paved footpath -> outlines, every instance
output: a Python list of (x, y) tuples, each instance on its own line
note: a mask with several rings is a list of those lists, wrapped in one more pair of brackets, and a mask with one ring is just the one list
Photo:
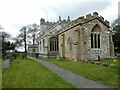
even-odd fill
[(42, 60), (36, 60), (35, 58), (29, 57), (30, 58), (34, 60), (35, 60), (35, 61), (40, 63), (54, 72), (69, 82), (70, 82), (75, 86), (78, 88), (101, 88), (101, 90), (114, 90), (104, 85), (98, 83), (92, 80), (87, 79), (82, 76), (79, 75), (64, 69), (53, 64)]

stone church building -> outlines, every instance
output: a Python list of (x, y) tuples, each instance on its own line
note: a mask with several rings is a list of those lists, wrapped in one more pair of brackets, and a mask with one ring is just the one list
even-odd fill
[(38, 43), (38, 50), (41, 58), (42, 57), (55, 57), (58, 55), (62, 58), (63, 58), (76, 61), (81, 60), (96, 60), (99, 58), (103, 59), (107, 58), (111, 58), (114, 57), (114, 45), (112, 39), (112, 33), (110, 30), (109, 22), (106, 20), (96, 12), (91, 13), (93, 14), (89, 14), (85, 16), (78, 17), (78, 18), (74, 20), (70, 20), (70, 17), (68, 16), (67, 20), (63, 19), (62, 21), (60, 16), (59, 15), (59, 20), (56, 22), (45, 22), (44, 18), (40, 20), (40, 31), (37, 36), (36, 40)]
[(59, 47), (58, 49), (58, 36), (57, 36), (59, 32), (63, 31), (64, 29), (65, 31), (65, 27), (67, 27), (71, 22), (69, 15), (67, 19), (68, 20), (64, 19), (62, 20), (60, 16), (59, 15), (59, 20), (56, 22), (49, 22), (44, 20), (46, 19), (41, 18), (40, 21), (40, 31), (38, 32), (36, 40), (38, 44), (39, 56), (42, 57), (57, 57), (55, 56), (59, 53), (58, 51)]

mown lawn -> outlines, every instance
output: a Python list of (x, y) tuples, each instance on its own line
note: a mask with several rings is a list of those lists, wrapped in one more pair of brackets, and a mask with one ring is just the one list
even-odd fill
[(114, 64), (118, 64), (118, 60), (120, 60), (120, 59), (113, 59), (109, 60), (100, 60), (101, 63)]
[(18, 58), (13, 62), (14, 63), (9, 66), (11, 67), (7, 69), (3, 69), (2, 76), (2, 80), (3, 88), (75, 88), (75, 86), (74, 86), (70, 83), (60, 77), (56, 74), (51, 71), (40, 64), (30, 59), (24, 59)]
[[(112, 88), (118, 88), (118, 69), (108, 67), (104, 67), (99, 65), (93, 64), (82, 62), (76, 62), (65, 60), (48, 59), (47, 59), (45, 60), (47, 61), (57, 65), (58, 66), (62, 67), (75, 73), (83, 76), (89, 79), (94, 80), (98, 82), (108, 86)], [(101, 61), (104, 62), (106, 61)], [(107, 62), (109, 62), (108, 60)]]
[[(2, 68), (0, 68), (0, 90), (2, 86)], [(2, 67), (2, 59), (0, 57), (0, 67)]]

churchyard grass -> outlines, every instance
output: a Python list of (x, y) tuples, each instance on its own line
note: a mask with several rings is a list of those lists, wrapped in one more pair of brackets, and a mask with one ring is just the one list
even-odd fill
[[(77, 62), (65, 60), (61, 59), (62, 60), (50, 59), (45, 59), (45, 61), (47, 61), (51, 63), (56, 64), (56, 65), (68, 70), (80, 75), (81, 75), (87, 78), (98, 82), (99, 83), (101, 83), (108, 86), (112, 88), (117, 88), (118, 86), (118, 69), (116, 68), (105, 67), (103, 66), (89, 63), (81, 62)], [(111, 61), (105, 60), (107, 61), (100, 61), (106, 63), (110, 63), (110, 64), (114, 61), (110, 60)], [(117, 58), (117, 61), (113, 63), (119, 63), (117, 62), (118, 60)]]
[(103, 60), (99, 61), (102, 63), (113, 64), (118, 64), (118, 60), (120, 60), (120, 59), (112, 59), (110, 60), (106, 59), (108, 60)]
[(2, 79), (3, 83), (2, 81), (3, 86), (1, 87), (6, 88), (77, 88), (74, 86), (73, 85), (62, 78), (60, 77), (56, 74), (51, 71), (50, 70), (39, 63), (36, 62), (30, 59), (25, 59), (17, 58), (10, 66), (10, 68), (4, 69), (3, 68)]
[[(0, 68), (0, 90), (2, 86), (2, 68)], [(2, 67), (2, 59), (0, 57), (0, 67)]]

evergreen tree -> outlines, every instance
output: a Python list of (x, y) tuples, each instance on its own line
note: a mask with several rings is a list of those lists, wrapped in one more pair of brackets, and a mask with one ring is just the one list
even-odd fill
[(115, 50), (115, 52), (120, 53), (120, 18), (116, 19), (112, 24), (112, 27), (111, 28), (113, 32), (113, 39)]

